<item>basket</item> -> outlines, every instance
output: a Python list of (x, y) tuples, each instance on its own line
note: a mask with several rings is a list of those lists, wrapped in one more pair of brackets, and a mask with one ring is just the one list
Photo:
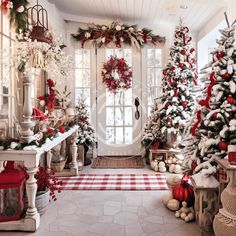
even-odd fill
[(56, 172), (62, 172), (65, 166), (66, 161), (68, 160), (66, 158), (65, 160), (58, 162), (52, 162), (51, 164), (51, 168)]

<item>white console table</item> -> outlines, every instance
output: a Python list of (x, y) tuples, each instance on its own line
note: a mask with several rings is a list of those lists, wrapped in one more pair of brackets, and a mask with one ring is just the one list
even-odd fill
[[(51, 149), (66, 139), (71, 136), (73, 140), (71, 143), (72, 157), (72, 161), (68, 175), (78, 175), (77, 151), (77, 147), (76, 143), (78, 132), (78, 126), (74, 126), (68, 131), (63, 134), (60, 133), (58, 137), (51, 141), (46, 143), (39, 148), (35, 150), (31, 151), (19, 150), (12, 150), (0, 151), (0, 161), (23, 161), (26, 168), (27, 173), (29, 177), (26, 182), (26, 192), (28, 200), (28, 207), (25, 218), (17, 221), (13, 221), (3, 222), (0, 223), (0, 230), (9, 231), (15, 230), (24, 231), (36, 231), (40, 224), (40, 216), (35, 206), (35, 200), (37, 189), (36, 179), (34, 177), (38, 169), (41, 154), (45, 153), (50, 154), (47, 157), (47, 162), (49, 163), (51, 162), (50, 157), (51, 159), (50, 151)], [(83, 165), (83, 163), (79, 163), (79, 165)]]

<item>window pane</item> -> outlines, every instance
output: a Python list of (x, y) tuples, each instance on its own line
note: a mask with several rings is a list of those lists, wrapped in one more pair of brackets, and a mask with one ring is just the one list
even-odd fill
[(109, 144), (114, 144), (114, 128), (112, 127), (107, 127), (106, 130), (106, 143)]
[(132, 108), (130, 107), (126, 107), (125, 110), (125, 120), (124, 118), (125, 122), (126, 127), (127, 126), (131, 126), (132, 124)]
[(83, 67), (86, 68), (90, 68), (90, 51), (89, 50), (85, 50), (84, 48), (83, 53)]
[(83, 87), (83, 83), (82, 79), (83, 79), (82, 73), (82, 69), (75, 69), (75, 86), (78, 87)]
[(83, 87), (89, 87), (90, 85), (90, 69), (84, 69), (83, 72)]
[(115, 108), (115, 124), (118, 126), (122, 126), (123, 124), (123, 115), (124, 111), (123, 108), (119, 107), (120, 108)]
[(106, 115), (107, 113), (106, 118), (106, 125), (109, 126), (113, 126), (114, 124), (114, 108), (108, 107), (106, 109)]
[(125, 130), (125, 144), (132, 144), (132, 127), (126, 127)]
[(123, 127), (117, 127), (116, 130), (116, 144), (123, 144), (124, 143), (123, 138)]

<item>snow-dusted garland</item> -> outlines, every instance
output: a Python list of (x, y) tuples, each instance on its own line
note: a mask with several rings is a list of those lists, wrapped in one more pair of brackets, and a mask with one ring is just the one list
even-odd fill
[(155, 45), (164, 42), (165, 38), (158, 35), (152, 34), (152, 30), (146, 28), (140, 29), (137, 28), (137, 25), (132, 25), (130, 26), (126, 24), (122, 24), (119, 20), (112, 22), (110, 26), (94, 24), (88, 24), (88, 29), (84, 29), (80, 28), (78, 30), (78, 34), (72, 34), (72, 37), (76, 40), (81, 42), (81, 47), (83, 47), (85, 42), (92, 42), (95, 46), (99, 48), (103, 46), (107, 46), (113, 43), (116, 47), (120, 48), (122, 44), (126, 44), (134, 46), (138, 48), (143, 45), (150, 42)]
[(111, 56), (107, 62), (103, 64), (103, 69), (101, 73), (102, 77), (102, 81), (106, 86), (108, 90), (114, 93), (116, 93), (120, 90), (126, 90), (130, 88), (132, 84), (132, 72), (131, 67), (129, 67), (124, 58), (119, 58)]

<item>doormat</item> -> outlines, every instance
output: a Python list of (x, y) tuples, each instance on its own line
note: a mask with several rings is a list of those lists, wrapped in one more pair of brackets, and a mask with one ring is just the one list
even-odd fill
[(142, 157), (138, 156), (133, 156), (135, 157), (98, 157), (94, 159), (91, 167), (94, 168), (109, 169), (114, 169), (133, 168), (144, 168), (144, 163)]
[(127, 190), (131, 191), (146, 190), (144, 191), (151, 190), (167, 190), (168, 188), (166, 182), (166, 177), (158, 173), (156, 174), (81, 174), (77, 176), (62, 178), (61, 176), (60, 180), (62, 180), (62, 186), (59, 187), (59, 189), (64, 190)]

